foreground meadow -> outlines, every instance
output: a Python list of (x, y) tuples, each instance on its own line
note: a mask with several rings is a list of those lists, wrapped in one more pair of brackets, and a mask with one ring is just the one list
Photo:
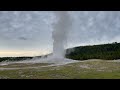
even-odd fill
[(114, 61), (110, 60), (109, 61), (105, 60), (88, 60), (86, 61), (82, 61), (74, 63), (63, 65), (54, 65), (42, 63), (36, 64), (23, 64), (21, 63), (17, 64), (13, 64), (0, 66), (0, 79), (120, 79), (120, 63), (118, 59), (118, 61)]

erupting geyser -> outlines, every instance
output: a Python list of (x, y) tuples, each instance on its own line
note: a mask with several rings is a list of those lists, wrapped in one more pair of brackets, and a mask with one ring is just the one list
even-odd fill
[(59, 58), (63, 59), (65, 55), (65, 46), (67, 42), (67, 37), (69, 29), (69, 28), (71, 25), (71, 19), (69, 14), (68, 11), (56, 11), (54, 12), (56, 16), (57, 19), (58, 17), (57, 23), (55, 23), (53, 24), (53, 28), (52, 37), (54, 41), (53, 42), (53, 58)]
[[(65, 46), (67, 43), (67, 39), (68, 31), (69, 31), (72, 24), (71, 18), (69, 13), (67, 12), (69, 11), (55, 11), (54, 13), (56, 17), (57, 22), (53, 23), (53, 30), (52, 34), (53, 42), (53, 54), (52, 56), (48, 56), (47, 58), (42, 57), (44, 58), (35, 58), (31, 60), (28, 60), (16, 62), (13, 63), (53, 63), (57, 65), (61, 65), (74, 62), (76, 61), (64, 58), (65, 56)], [(10, 64), (10, 62), (6, 63), (5, 61), (5, 64)]]

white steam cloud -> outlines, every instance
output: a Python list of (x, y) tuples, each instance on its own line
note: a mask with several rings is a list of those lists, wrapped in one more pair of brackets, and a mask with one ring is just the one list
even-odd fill
[(58, 19), (57, 23), (54, 23), (53, 25), (53, 29), (54, 29), (52, 33), (52, 37), (54, 41), (53, 42), (53, 57), (55, 57), (64, 58), (65, 52), (65, 46), (67, 43), (67, 37), (69, 29), (72, 23), (71, 20), (69, 13), (66, 11), (57, 11), (55, 12), (54, 12), (56, 16), (57, 19), (58, 17)]

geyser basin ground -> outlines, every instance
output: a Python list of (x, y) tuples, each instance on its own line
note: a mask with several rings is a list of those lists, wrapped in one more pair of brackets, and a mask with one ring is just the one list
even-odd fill
[(29, 63), (20, 64), (22, 63), (17, 63), (1, 66), (0, 67), (0, 78), (13, 79), (116, 79), (120, 79), (120, 64), (119, 60), (117, 61), (112, 62), (105, 60), (86, 60), (88, 61), (84, 61), (72, 63), (66, 64), (64, 65), (50, 66), (52, 64), (36, 63)]

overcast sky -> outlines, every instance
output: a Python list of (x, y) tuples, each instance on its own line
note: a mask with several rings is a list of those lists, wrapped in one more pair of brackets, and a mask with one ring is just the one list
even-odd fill
[[(44, 54), (52, 52), (52, 46), (53, 48), (52, 42), (53, 44), (52, 35), (52, 29), (53, 31), (52, 23), (55, 22), (56, 19), (54, 13), (51, 11), (0, 11), (0, 56), (31, 56)], [(66, 47), (73, 47), (83, 45), (90, 45), (107, 43), (116, 42), (120, 42), (120, 12), (118, 11), (71, 11), (69, 13), (72, 19), (72, 25), (69, 31), (67, 40), (68, 42)]]

